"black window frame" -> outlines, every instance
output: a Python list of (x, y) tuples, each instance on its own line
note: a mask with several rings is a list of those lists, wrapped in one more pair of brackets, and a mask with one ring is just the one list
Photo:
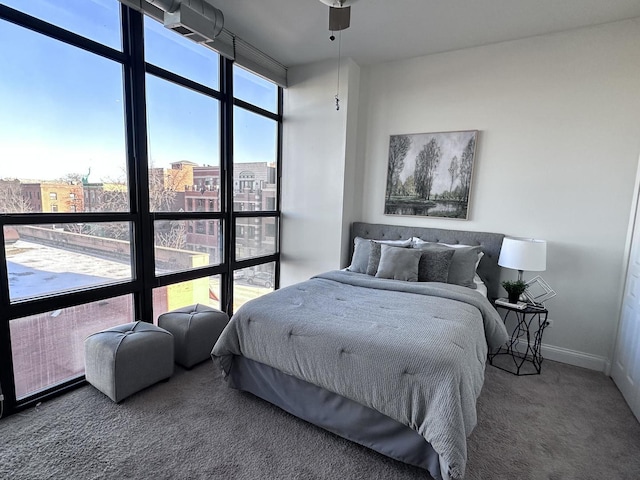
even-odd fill
[[(13, 225), (116, 222), (129, 222), (132, 226), (131, 238), (132, 280), (104, 286), (89, 287), (70, 293), (49, 295), (26, 301), (11, 302), (5, 250), (0, 248), (0, 363), (0, 376), (5, 414), (11, 414), (84, 384), (86, 379), (82, 376), (52, 386), (16, 401), (10, 330), (10, 320), (124, 295), (133, 294), (136, 318), (153, 322), (153, 289), (217, 274), (221, 280), (221, 308), (229, 314), (233, 314), (233, 271), (275, 262), (275, 289), (280, 283), (280, 226), (276, 229), (276, 250), (274, 254), (239, 261), (235, 259), (236, 219), (244, 217), (277, 217), (280, 225), (283, 90), (278, 86), (278, 111), (274, 113), (233, 97), (233, 61), (219, 55), (219, 91), (203, 85), (146, 62), (144, 55), (144, 19), (141, 13), (121, 4), (120, 11), (122, 50), (115, 49), (4, 5), (0, 4), (0, 23), (5, 21), (32, 31), (36, 35), (43, 35), (116, 62), (122, 65), (125, 111), (129, 212), (36, 213), (0, 214), (0, 244), (5, 245), (4, 225)], [(182, 212), (151, 212), (149, 204), (149, 185), (145, 77), (147, 73), (214, 98), (220, 102), (220, 211)], [(246, 212), (233, 210), (233, 110), (236, 106), (277, 121), (276, 197), (275, 210)], [(157, 276), (155, 272), (153, 223), (159, 220), (200, 220), (207, 227), (211, 221), (219, 221), (222, 226), (223, 257), (221, 263)]]

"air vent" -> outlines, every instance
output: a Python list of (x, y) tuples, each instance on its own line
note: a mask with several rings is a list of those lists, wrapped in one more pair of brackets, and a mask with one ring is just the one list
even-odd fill
[(181, 35), (187, 37), (196, 42), (200, 43), (213, 40), (221, 33), (224, 22), (224, 18), (222, 12), (212, 7), (210, 10), (215, 12), (215, 18), (207, 18), (200, 13), (183, 4), (174, 12), (165, 12), (164, 17), (164, 26), (175, 31)]

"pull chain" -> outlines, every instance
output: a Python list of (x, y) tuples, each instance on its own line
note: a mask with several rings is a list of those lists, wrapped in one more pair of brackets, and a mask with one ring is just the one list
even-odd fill
[(335, 100), (336, 110), (339, 111), (340, 107), (339, 103), (340, 103), (339, 95), (340, 89), (340, 74), (341, 52), (341, 31), (339, 31), (338, 36), (338, 56), (337, 79), (337, 91), (335, 96)]

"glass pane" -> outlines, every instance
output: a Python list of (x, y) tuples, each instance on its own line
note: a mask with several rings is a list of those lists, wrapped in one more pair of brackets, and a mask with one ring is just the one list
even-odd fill
[(248, 301), (261, 296), (274, 290), (275, 280), (275, 262), (269, 263), (234, 271), (234, 278), (233, 282), (234, 288), (234, 313), (242, 305)]
[[(121, 46), (120, 19), (120, 3), (116, 0), (3, 0), (1, 3), (55, 25), (111, 47), (120, 50)], [(57, 58), (52, 56), (49, 61), (56, 62)]]
[(264, 109), (277, 114), (277, 107), (278, 89), (277, 85), (234, 64), (233, 72), (234, 92), (235, 97)]
[(126, 222), (114, 222), (110, 223), (82, 223), (58, 225), (26, 225), (4, 226), (5, 248), (9, 278), (10, 301), (24, 300), (51, 294), (55, 294), (131, 280), (133, 276), (131, 262), (130, 239), (130, 224)]
[(184, 271), (193, 268), (221, 264), (222, 234), (219, 220), (185, 220), (175, 221), (164, 220), (154, 222), (155, 234), (155, 268), (157, 276), (178, 271)]
[(163, 287), (157, 288), (153, 290), (153, 313), (154, 323), (157, 324), (158, 316), (168, 311), (187, 306), (197, 304), (205, 305), (221, 310), (220, 276), (216, 275), (178, 283)]
[(187, 185), (184, 194), (185, 202), (183, 206), (183, 211), (208, 212), (220, 212), (220, 168), (208, 166), (192, 166), (193, 185)]
[[(185, 192), (207, 190), (206, 182), (210, 179), (211, 193), (206, 194), (208, 199), (215, 197), (217, 204), (217, 190), (214, 186), (219, 184), (220, 147), (219, 116), (219, 104), (217, 100), (153, 76), (147, 74), (147, 100), (149, 159), (149, 180), (151, 211), (187, 211)], [(219, 210), (218, 204), (213, 210)]]
[(11, 345), (17, 398), (20, 399), (44, 389), (84, 374), (84, 341), (87, 336), (110, 327), (134, 321), (133, 295), (126, 295), (86, 304), (39, 314), (10, 321)]
[(277, 174), (276, 169), (277, 153), (277, 122), (237, 107), (234, 110), (234, 199), (234, 211), (253, 211), (276, 210), (276, 192)]
[(126, 150), (123, 102), (122, 68), (119, 64), (8, 23), (0, 21), (0, 45), (12, 45), (12, 48), (0, 48), (0, 138), (0, 159), (11, 159), (0, 163), (0, 177), (6, 180), (19, 179), (0, 184), (0, 212), (83, 212), (85, 191), (94, 191), (94, 197), (104, 191), (117, 191), (122, 193), (116, 205), (104, 204), (99, 211), (128, 211), (127, 183), (125, 174)]
[(144, 20), (145, 54), (147, 62), (214, 89), (219, 90), (219, 55), (215, 52), (170, 30), (154, 19), (145, 16)]
[(278, 217), (249, 217), (247, 218), (237, 218), (235, 222), (236, 248), (236, 260), (240, 260), (273, 254), (277, 252), (277, 241)]

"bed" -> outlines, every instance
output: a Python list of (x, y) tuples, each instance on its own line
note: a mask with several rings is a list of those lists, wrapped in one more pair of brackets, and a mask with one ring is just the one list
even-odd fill
[[(488, 348), (498, 346), (508, 339), (504, 325), (486, 297), (475, 288), (434, 281), (414, 282), (368, 275), (354, 267), (360, 243), (377, 246), (368, 239), (389, 242), (412, 238), (412, 247), (418, 242), (431, 242), (455, 245), (479, 245), (482, 252), (476, 271), (483, 281), (488, 297), (497, 297), (499, 270), (497, 260), (503, 238), (501, 234), (353, 223), (351, 245), (356, 245), (350, 269), (323, 273), (307, 281), (277, 291), (247, 303), (236, 312), (214, 347), (211, 356), (220, 367), (230, 387), (250, 392), (301, 418), (397, 460), (426, 469), (435, 480), (464, 478), (466, 462), (466, 439), (476, 424), (475, 403), (482, 387)], [(382, 245), (378, 273), (389, 263), (390, 255), (402, 254), (402, 258), (416, 257), (416, 253)]]

